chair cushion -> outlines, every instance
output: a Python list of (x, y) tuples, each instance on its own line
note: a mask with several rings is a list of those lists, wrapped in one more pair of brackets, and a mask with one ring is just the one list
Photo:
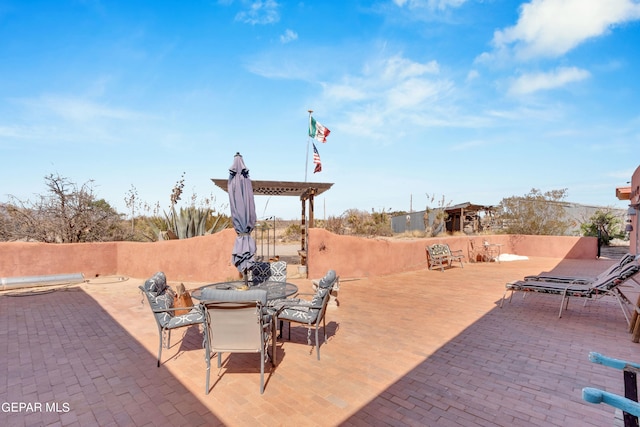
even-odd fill
[(288, 320), (297, 322), (301, 323), (312, 324), (316, 322), (320, 310), (304, 307), (285, 307), (278, 315), (278, 320)]
[(266, 262), (255, 262), (251, 267), (249, 271), (249, 277), (251, 282), (256, 285), (264, 282), (270, 279), (271, 275), (271, 268), (270, 263)]
[(329, 270), (323, 278), (319, 280), (318, 287), (321, 288), (330, 288), (335, 283), (337, 276), (336, 277), (336, 272), (333, 270)]
[[(160, 310), (165, 310), (173, 307), (173, 303), (174, 299), (173, 296), (166, 292), (165, 292), (153, 298), (150, 299), (152, 308), (153, 311)], [(166, 327), (170, 321), (172, 317), (172, 312), (160, 312), (154, 314), (162, 327)]]
[(286, 282), (287, 274), (287, 263), (284, 261), (278, 261), (270, 263), (270, 280), (275, 281), (282, 282)]
[(285, 282), (287, 275), (287, 263), (284, 261), (277, 261), (275, 262), (255, 262), (249, 270), (249, 280), (255, 285), (268, 281), (272, 281)]
[(174, 316), (170, 318), (165, 328), (171, 329), (183, 326), (198, 324), (202, 323), (204, 319), (204, 315), (200, 309), (196, 307), (192, 309), (189, 313), (177, 316)]
[(145, 291), (150, 293), (153, 297), (163, 293), (167, 287), (165, 274), (162, 272), (157, 272), (150, 278), (145, 281), (144, 286)]

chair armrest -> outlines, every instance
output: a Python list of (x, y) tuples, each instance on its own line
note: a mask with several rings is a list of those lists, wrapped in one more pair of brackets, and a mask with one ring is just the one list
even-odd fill
[(278, 315), (284, 310), (285, 306), (286, 305), (279, 305), (275, 306), (265, 306), (266, 311), (269, 315), (274, 316), (274, 317)]
[(632, 415), (638, 417), (640, 416), (640, 404), (629, 399), (606, 391), (589, 387), (585, 387), (582, 391), (582, 398), (587, 402), (597, 404), (601, 402), (619, 409)]
[(307, 301), (303, 300), (302, 302), (293, 300), (284, 300), (276, 306), (272, 306), (272, 308), (277, 309), (279, 313), (285, 309), (321, 309), (323, 305), (321, 304), (311, 304), (311, 301)]
[(589, 360), (594, 363), (613, 368), (621, 370), (627, 370), (631, 371), (640, 372), (640, 364), (628, 362), (628, 361), (608, 357), (596, 352), (590, 352), (588, 356)]
[(176, 311), (177, 310), (188, 310), (190, 311), (195, 308), (199, 310), (200, 312), (200, 307), (198, 306), (191, 306), (189, 307), (179, 307), (175, 308), (157, 309), (152, 309), (153, 314), (154, 313), (171, 313)]

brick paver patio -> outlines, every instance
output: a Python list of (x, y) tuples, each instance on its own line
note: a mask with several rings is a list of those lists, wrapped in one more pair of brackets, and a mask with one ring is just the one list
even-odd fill
[[(223, 356), (223, 370), (212, 367), (212, 388), (208, 396), (204, 389), (205, 369), (201, 334), (197, 326), (172, 333), (172, 348), (163, 351), (162, 367), (156, 368), (157, 328), (137, 288), (142, 279), (120, 281), (98, 278), (81, 285), (32, 292), (6, 293), (0, 296), (0, 426), (209, 426), (213, 425), (388, 426), (600, 426), (613, 424), (613, 408), (583, 403), (580, 390), (585, 386), (596, 386), (617, 393), (623, 393), (622, 373), (587, 362), (590, 350), (626, 360), (640, 360), (640, 344), (632, 343), (622, 313), (614, 300), (591, 301), (583, 308), (582, 301), (572, 300), (562, 319), (558, 319), (559, 297), (543, 295), (518, 296), (498, 309), (505, 282), (543, 271), (583, 275), (602, 271), (614, 261), (604, 259), (590, 261), (537, 258), (524, 261), (467, 265), (442, 272), (423, 269), (385, 277), (341, 278), (340, 305), (327, 311), (329, 342), (321, 347), (321, 361), (306, 341), (306, 330), (293, 327), (291, 339), (278, 342), (278, 367), (267, 372), (264, 396), (259, 394), (259, 363), (257, 354)], [(292, 280), (304, 291), (310, 291), (310, 280)], [(637, 289), (625, 288), (635, 297)]]

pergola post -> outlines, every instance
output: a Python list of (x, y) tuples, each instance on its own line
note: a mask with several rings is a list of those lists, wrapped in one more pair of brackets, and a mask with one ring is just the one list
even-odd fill
[[(262, 181), (252, 179), (252, 184), (254, 196), (262, 195), (265, 196), (299, 196), (301, 201), (301, 249), (298, 251), (301, 259), (301, 265), (307, 266), (308, 230), (309, 227), (314, 227), (314, 197), (323, 193), (332, 187), (333, 183), (320, 183), (281, 181)], [(215, 185), (228, 193), (228, 179), (212, 179)], [(309, 219), (307, 224), (306, 212), (306, 205), (307, 199), (309, 202)], [(275, 255), (275, 241), (274, 239), (274, 257)]]
[(308, 197), (309, 203), (309, 223), (308, 227), (313, 229), (314, 225), (314, 196), (315, 192), (313, 189), (309, 189), (311, 190)]
[(301, 257), (301, 265), (306, 265), (306, 242), (307, 238), (306, 233), (307, 235), (306, 222), (306, 201), (303, 194), (301, 197), (301, 253), (305, 255)]
[[(317, 189), (313, 188), (308, 188), (300, 197), (302, 206), (301, 221), (301, 247), (300, 251), (301, 259), (301, 265), (307, 265), (308, 254), (307, 250), (308, 246), (308, 228), (314, 227), (314, 196), (317, 192)], [(306, 218), (307, 200), (309, 204), (309, 216), (308, 223)]]

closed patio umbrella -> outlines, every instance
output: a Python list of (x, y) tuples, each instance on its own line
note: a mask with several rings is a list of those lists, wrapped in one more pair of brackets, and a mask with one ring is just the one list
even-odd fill
[(248, 169), (245, 165), (242, 157), (240, 153), (236, 153), (232, 166), (229, 170), (228, 191), (230, 203), (230, 208), (233, 225), (237, 235), (232, 254), (232, 262), (244, 276), (247, 281), (247, 271), (253, 264), (253, 260), (256, 250), (256, 245), (255, 241), (251, 235), (256, 223), (256, 215), (253, 191)]

